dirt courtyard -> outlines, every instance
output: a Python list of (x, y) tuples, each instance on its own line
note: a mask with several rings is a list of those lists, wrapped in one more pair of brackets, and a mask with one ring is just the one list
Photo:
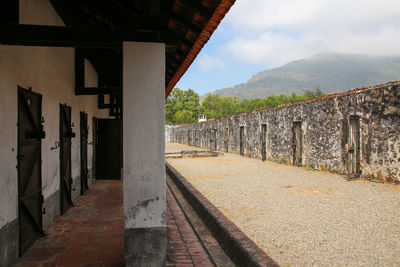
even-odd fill
[[(263, 162), (259, 159), (252, 159), (233, 154), (225, 154), (219, 157), (171, 159), (166, 160), (183, 175), (230, 219), (282, 266), (400, 266), (400, 186), (374, 183), (363, 180), (348, 182), (342, 176), (325, 172), (312, 171), (297, 167), (270, 162)], [(205, 150), (174, 143), (166, 143), (166, 152), (196, 149)]]

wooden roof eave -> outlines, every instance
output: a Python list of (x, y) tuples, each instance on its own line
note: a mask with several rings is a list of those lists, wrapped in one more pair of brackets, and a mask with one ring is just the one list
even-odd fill
[(192, 47), (186, 57), (180, 65), (173, 76), (168, 83), (165, 92), (165, 97), (168, 97), (173, 88), (190, 66), (193, 62), (201, 50), (208, 41), (226, 14), (235, 2), (235, 0), (221, 0), (210, 19), (209, 20), (206, 25), (198, 36)]

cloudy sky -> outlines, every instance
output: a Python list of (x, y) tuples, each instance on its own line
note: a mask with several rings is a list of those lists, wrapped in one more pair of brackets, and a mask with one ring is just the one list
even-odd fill
[(352, 53), (378, 55), (400, 55), (400, 0), (236, 0), (235, 4), (192, 65), (176, 86), (182, 89), (192, 88), (200, 94), (235, 85), (246, 81), (255, 73), (263, 70), (278, 67), (290, 61), (303, 58), (322, 53)]

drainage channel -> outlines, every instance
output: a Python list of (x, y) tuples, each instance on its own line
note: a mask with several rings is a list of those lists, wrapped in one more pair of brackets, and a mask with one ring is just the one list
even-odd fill
[(204, 250), (207, 253), (210, 260), (215, 266), (236, 266), (231, 260), (224, 252), (217, 241), (202, 220), (191, 206), (184, 197), (178, 188), (169, 176), (167, 174), (167, 185), (173, 197), (176, 201), (181, 210), (191, 227), (193, 231), (196, 235)]

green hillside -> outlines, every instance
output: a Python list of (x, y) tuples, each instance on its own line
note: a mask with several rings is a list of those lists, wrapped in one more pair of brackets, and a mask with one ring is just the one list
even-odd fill
[(400, 56), (392, 57), (339, 54), (322, 54), (307, 59), (303, 59), (291, 62), (277, 68), (264, 71), (257, 73), (248, 81), (230, 88), (226, 88), (214, 91), (213, 94), (217, 94), (223, 96), (236, 96), (240, 99), (264, 98), (272, 94), (278, 95), (295, 93), (301, 94), (308, 90), (312, 90), (319, 87), (323, 91), (328, 93), (341, 92), (360, 87), (375, 85), (391, 81), (400, 79)]

